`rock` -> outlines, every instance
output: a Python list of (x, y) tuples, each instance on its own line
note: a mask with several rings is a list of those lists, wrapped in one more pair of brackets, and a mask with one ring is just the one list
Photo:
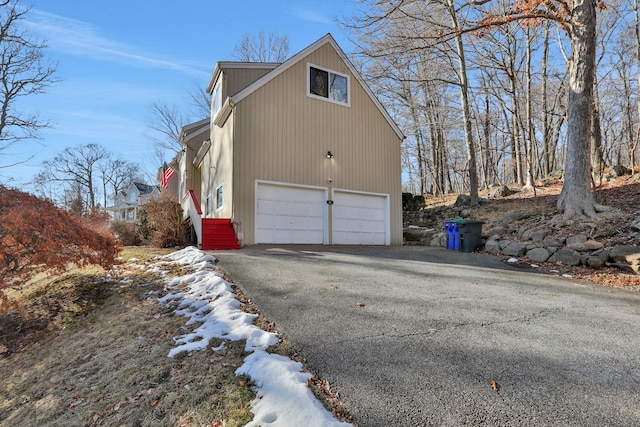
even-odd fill
[(560, 249), (560, 247), (552, 246), (547, 246), (546, 248), (549, 252), (549, 253), (553, 255), (555, 253)]
[(491, 186), (488, 191), (488, 197), (491, 199), (502, 197), (510, 196), (513, 192), (505, 185), (497, 185), (495, 186)]
[(557, 179), (550, 177), (544, 177), (546, 178), (542, 178), (539, 182), (539, 186), (543, 187), (547, 187), (552, 185), (556, 183), (557, 181)]
[(591, 256), (587, 258), (586, 263), (589, 267), (596, 268), (602, 268), (605, 264), (603, 260), (597, 257)]
[(509, 256), (518, 257), (523, 256), (526, 250), (526, 245), (523, 244), (519, 242), (510, 242), (502, 251), (503, 254)]
[(501, 251), (511, 244), (512, 242), (510, 240), (504, 239), (506, 240), (500, 240), (499, 243), (501, 250)]
[(545, 238), (543, 241), (543, 245), (548, 248), (551, 247), (561, 247), (565, 241), (558, 237), (551, 237), (549, 238)]
[(469, 195), (461, 194), (457, 197), (455, 204), (454, 205), (454, 206), (459, 207), (466, 206), (470, 206), (471, 202), (471, 198)]
[(630, 228), (636, 231), (640, 231), (640, 217), (634, 219), (632, 223), (630, 224)]
[(615, 260), (636, 260), (640, 258), (640, 247), (631, 245), (625, 245), (623, 246), (616, 246), (610, 250), (610, 257)]
[(595, 251), (590, 255), (597, 257), (605, 263), (610, 259), (610, 254), (608, 250), (604, 249), (596, 251)]
[(552, 254), (545, 248), (535, 248), (528, 251), (525, 256), (528, 259), (535, 262), (546, 262)]
[(487, 235), (492, 236), (492, 235), (496, 235), (501, 236), (507, 233), (507, 229), (503, 226), (494, 226), (496, 227), (489, 228), (487, 232)]
[(408, 226), (403, 231), (403, 236), (405, 241), (411, 241), (418, 242), (428, 235), (432, 234), (434, 231), (433, 229), (429, 228), (414, 226)]
[(616, 246), (610, 250), (609, 254), (615, 265), (625, 270), (640, 274), (640, 247), (634, 246)]
[(551, 231), (547, 229), (540, 229), (538, 230), (532, 231), (531, 236), (531, 240), (535, 242), (541, 242), (544, 240), (547, 235), (551, 233)]
[(498, 240), (494, 239), (490, 239), (485, 242), (485, 251), (491, 253), (497, 254), (501, 253), (501, 248), (500, 243)]
[(567, 248), (580, 252), (594, 251), (595, 250), (603, 249), (604, 245), (600, 242), (593, 240), (588, 240), (582, 243), (573, 243), (567, 244)]
[(503, 217), (498, 220), (497, 223), (505, 226), (508, 227), (514, 222), (524, 218), (528, 215), (520, 213), (519, 213), (509, 213)]
[(616, 176), (620, 176), (629, 175), (633, 172), (628, 168), (622, 165), (616, 165), (611, 168), (613, 172), (612, 175)]
[(442, 247), (446, 247), (447, 239), (447, 233), (443, 232), (439, 233), (437, 233), (433, 235), (430, 242), (429, 241), (429, 246)]
[(635, 173), (631, 178), (630, 176), (629, 181), (637, 183), (640, 182), (640, 173)]
[(569, 266), (573, 266), (580, 265), (581, 261), (580, 254), (574, 250), (563, 248), (554, 253), (547, 261), (554, 263), (558, 263)]
[(583, 243), (587, 241), (587, 236), (583, 234), (567, 237), (566, 242), (567, 246), (575, 243)]

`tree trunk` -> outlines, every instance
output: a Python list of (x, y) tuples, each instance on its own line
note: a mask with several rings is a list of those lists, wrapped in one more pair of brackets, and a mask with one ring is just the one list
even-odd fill
[(595, 37), (596, 21), (595, 0), (576, 0), (572, 11), (570, 36), (572, 51), (572, 56), (569, 67), (570, 71), (566, 152), (564, 182), (563, 188), (557, 203), (558, 210), (563, 213), (563, 217), (565, 221), (586, 216), (591, 217), (596, 217), (596, 204), (590, 188), (591, 179), (590, 160), (590, 146), (592, 123), (593, 91), (593, 85), (595, 62)]
[(475, 207), (478, 203), (478, 184), (475, 149), (473, 139), (471, 119), (469, 102), (468, 87), (469, 86), (463, 40), (457, 18), (456, 7), (453, 0), (447, 0), (448, 11), (455, 31), (455, 40), (458, 56), (458, 74), (460, 86), (460, 94), (465, 140), (467, 151), (467, 167), (469, 178), (470, 204)]
[(549, 29), (550, 23), (545, 21), (542, 62), (541, 69), (542, 76), (541, 87), (542, 95), (542, 117), (543, 161), (543, 175), (548, 176), (552, 171), (551, 148), (551, 129), (549, 117), (550, 114), (549, 109), (548, 92), (547, 88), (548, 84), (548, 73)]
[(520, 139), (520, 127), (518, 123), (519, 111), (516, 90), (516, 86), (515, 75), (510, 75), (510, 89), (509, 89), (511, 101), (511, 139), (512, 151), (514, 159), (514, 174), (515, 181), (518, 185), (522, 186), (524, 182), (523, 180), (522, 157)]
[[(633, 1), (633, 14), (635, 22), (636, 61), (636, 65), (640, 67), (640, 17), (638, 14), (638, 0)], [(640, 141), (640, 95), (638, 98), (638, 130), (636, 133), (634, 142), (636, 146)], [(640, 72), (638, 72), (638, 89), (640, 92)], [(634, 160), (635, 158), (635, 152), (634, 154)], [(635, 167), (635, 160), (634, 165)]]
[(534, 185), (534, 166), (535, 162), (534, 155), (534, 138), (532, 110), (531, 87), (531, 38), (529, 30), (527, 28), (526, 35), (526, 73), (525, 71), (526, 85), (525, 91), (526, 107), (525, 117), (526, 125), (525, 154), (526, 168), (527, 168), (526, 177), (525, 188), (535, 190)]
[(599, 101), (597, 82), (594, 69), (594, 89), (593, 102), (591, 130), (590, 156), (593, 180), (595, 182), (599, 181), (603, 173), (605, 165), (604, 164), (602, 152), (602, 136), (600, 124)]
[(490, 184), (494, 184), (496, 180), (493, 172), (492, 165), (494, 164), (491, 152), (490, 146), (491, 124), (490, 109), (489, 92), (483, 79), (485, 110), (485, 116), (483, 124), (483, 149), (484, 153), (483, 158), (483, 167), (485, 175), (485, 187), (488, 188)]

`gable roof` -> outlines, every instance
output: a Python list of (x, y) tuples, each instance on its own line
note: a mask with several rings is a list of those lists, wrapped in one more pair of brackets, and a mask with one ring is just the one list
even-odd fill
[[(242, 100), (290, 68), (297, 63), (303, 58), (328, 43), (334, 48), (351, 73), (356, 79), (399, 138), (403, 140), (405, 136), (369, 87), (330, 33), (329, 33), (293, 56), (236, 94), (227, 98), (222, 108), (234, 105)], [(225, 116), (224, 111), (221, 111), (219, 116)]]
[(150, 194), (155, 190), (159, 191), (159, 187), (156, 185), (149, 185), (144, 183), (136, 182), (131, 183), (135, 186), (141, 195)]
[(207, 93), (211, 94), (214, 86), (217, 81), (219, 76), (223, 70), (232, 69), (257, 69), (270, 71), (282, 64), (278, 62), (247, 62), (225, 61), (218, 61), (216, 64), (207, 87)]
[(206, 118), (193, 123), (188, 124), (182, 127), (179, 134), (179, 140), (183, 145), (186, 138), (191, 135), (197, 132), (209, 127), (210, 123), (210, 117)]

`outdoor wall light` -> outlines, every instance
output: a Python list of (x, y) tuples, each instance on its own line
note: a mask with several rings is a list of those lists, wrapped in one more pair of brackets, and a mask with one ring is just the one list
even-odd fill
[(327, 160), (328, 159), (332, 159), (334, 156), (332, 152), (330, 151), (328, 151), (326, 155)]

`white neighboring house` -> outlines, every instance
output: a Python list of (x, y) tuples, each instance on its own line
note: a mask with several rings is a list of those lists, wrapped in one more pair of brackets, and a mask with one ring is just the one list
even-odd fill
[(140, 207), (151, 200), (158, 200), (160, 197), (160, 187), (156, 185), (150, 185), (138, 182), (133, 182), (125, 189), (117, 193), (114, 206), (109, 209), (114, 221), (120, 221), (133, 222), (137, 220)]

